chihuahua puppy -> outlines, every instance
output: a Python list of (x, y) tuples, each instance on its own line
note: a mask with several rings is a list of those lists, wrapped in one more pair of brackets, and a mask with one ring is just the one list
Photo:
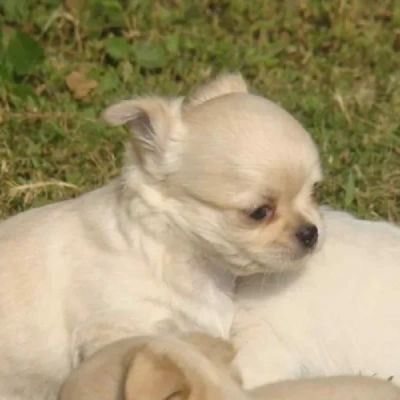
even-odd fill
[(162, 330), (171, 323), (180, 330), (199, 330), (228, 338), (234, 311), (232, 296), (236, 277), (261, 272), (278, 272), (301, 269), (307, 258), (322, 241), (323, 227), (313, 193), (321, 178), (319, 156), (312, 139), (296, 120), (274, 103), (249, 92), (241, 75), (222, 76), (198, 88), (184, 98), (142, 97), (117, 103), (106, 109), (102, 117), (111, 125), (125, 127), (132, 133), (121, 175), (106, 186), (77, 198), (21, 213), (0, 224), (0, 279), (2, 283), (0, 303), (0, 398), (11, 400), (53, 400), (59, 386), (74, 366), (104, 345), (124, 337), (153, 334)]
[(374, 378), (342, 376), (338, 377), (291, 381), (286, 381), (261, 387), (250, 391), (244, 391), (232, 366), (234, 354), (233, 347), (229, 342), (199, 333), (178, 337), (167, 336), (134, 338), (116, 342), (102, 349), (72, 372), (61, 389), (59, 400), (310, 400), (400, 400), (400, 389), (389, 382)]
[(242, 279), (238, 286), (237, 297), (238, 310), (232, 329), (232, 339), (238, 351), (235, 363), (241, 372), (245, 387), (249, 388), (285, 379), (349, 374), (376, 375), (384, 379), (392, 378), (395, 384), (400, 384), (400, 352), (398, 343), (400, 336), (400, 229), (394, 224), (361, 220), (343, 212), (323, 208), (323, 215), (326, 227), (326, 240), (321, 250), (309, 257), (306, 268), (293, 274), (273, 278), (251, 277)]
[(233, 347), (228, 341), (202, 333), (196, 333), (178, 334), (173, 334), (167, 334), (129, 338), (118, 341), (106, 346), (79, 365), (69, 376), (64, 383), (60, 391), (59, 400), (134, 400), (179, 398), (188, 396), (193, 388), (200, 389), (203, 395), (209, 392), (215, 382), (222, 382), (225, 378), (235, 383), (230, 390), (241, 392), (237, 384), (240, 383), (238, 374), (232, 365), (232, 361), (235, 354)]

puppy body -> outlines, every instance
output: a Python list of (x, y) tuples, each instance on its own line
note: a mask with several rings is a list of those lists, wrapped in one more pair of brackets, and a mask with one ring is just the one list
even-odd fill
[(400, 389), (389, 382), (373, 378), (343, 376), (335, 377), (288, 381), (267, 385), (248, 391), (243, 390), (231, 365), (234, 354), (233, 348), (228, 342), (205, 335), (197, 334), (179, 338), (163, 336), (129, 339), (114, 343), (103, 349), (82, 364), (73, 372), (62, 387), (59, 400), (221, 400), (352, 400), (400, 400)]
[(357, 376), (336, 376), (322, 378), (290, 380), (271, 384), (267, 384), (248, 392), (253, 399), (264, 400), (368, 400), (400, 400), (400, 389), (391, 383), (380, 379)]
[[(0, 278), (3, 283), (0, 300), (0, 352), (2, 359), (0, 370), (0, 398), (15, 399), (10, 393), (16, 393), (15, 398), (44, 399), (39, 393), (46, 393), (46, 386), (52, 393), (74, 365), (110, 341), (135, 334), (151, 334), (172, 325), (183, 331), (187, 329), (202, 330), (226, 337), (229, 332), (232, 315), (231, 295), (233, 280), (229, 272), (211, 269), (201, 256), (196, 259), (196, 252), (189, 253), (184, 237), (161, 231), (147, 235), (135, 227), (128, 233), (119, 224), (126, 224), (129, 216), (121, 214), (124, 206), (118, 198), (119, 182), (111, 185), (77, 199), (30, 211), (4, 222), (0, 227), (0, 254), (1, 259)], [(34, 370), (44, 375), (38, 394), (32, 394), (32, 385), (37, 380)], [(146, 223), (158, 224), (160, 220), (146, 214)], [(23, 384), (24, 376), (30, 381)]]
[[(312, 187), (321, 175), (317, 151), (308, 134), (290, 115), (268, 100), (248, 93), (242, 77), (228, 75), (200, 88), (182, 102), (181, 98), (140, 98), (121, 102), (110, 107), (104, 113), (104, 119), (113, 125), (124, 125), (132, 134), (122, 175), (107, 186), (77, 198), (26, 212), (9, 219), (0, 225), (0, 277), (2, 284), (0, 295), (0, 396), (9, 400), (54, 399), (60, 383), (74, 366), (107, 343), (129, 336), (152, 334), (172, 326), (180, 330), (201, 330), (223, 337), (228, 337), (233, 316), (232, 294), (235, 276), (279, 268), (295, 270), (301, 267), (310, 251), (297, 238), (297, 232), (307, 224), (322, 232), (319, 212), (311, 197)], [(281, 159), (288, 159), (283, 169)]]
[(212, 398), (217, 394), (220, 384), (224, 392), (235, 395), (232, 397), (239, 400), (244, 396), (241, 390), (234, 380), (238, 378), (231, 366), (234, 351), (230, 343), (221, 339), (203, 334), (194, 333), (185, 335), (175, 336), (162, 334), (151, 337), (139, 337), (121, 340), (108, 345), (93, 355), (72, 372), (63, 385), (58, 400), (131, 400), (135, 399), (146, 400), (166, 399), (175, 393), (177, 398), (187, 397), (194, 388), (197, 394), (213, 393)]
[(326, 226), (326, 241), (322, 249), (311, 257), (305, 269), (291, 276), (259, 279), (250, 277), (242, 280), (237, 293), (238, 311), (233, 326), (233, 340), (238, 351), (235, 363), (241, 372), (245, 386), (251, 388), (265, 383), (295, 378), (350, 374), (375, 375), (384, 379), (394, 376), (394, 382), (400, 384), (400, 355), (398, 343), (400, 335), (400, 294), (399, 290), (400, 274), (400, 229), (392, 224), (359, 220), (346, 213), (326, 209), (323, 214)]

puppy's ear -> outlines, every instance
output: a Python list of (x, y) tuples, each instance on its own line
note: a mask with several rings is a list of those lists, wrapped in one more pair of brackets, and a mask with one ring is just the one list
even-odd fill
[(173, 155), (169, 154), (171, 142), (175, 145), (182, 138), (183, 132), (183, 127), (181, 121), (181, 98), (170, 99), (166, 99), (158, 97), (149, 97), (122, 101), (110, 106), (103, 112), (102, 117), (109, 125), (118, 126), (124, 126), (133, 134), (133, 149), (136, 155), (136, 158), (143, 166), (154, 169), (155, 166), (162, 167), (168, 158), (173, 159)]
[(157, 354), (146, 348), (136, 354), (128, 371), (125, 383), (125, 400), (187, 400), (190, 394), (189, 384), (184, 374), (177, 365), (170, 360), (167, 355)]
[(213, 98), (221, 96), (226, 94), (238, 92), (248, 92), (247, 84), (241, 74), (237, 73), (232, 73), (228, 74), (223, 74), (219, 76), (215, 79), (195, 89), (186, 97), (185, 102), (185, 106), (195, 106), (205, 102)]

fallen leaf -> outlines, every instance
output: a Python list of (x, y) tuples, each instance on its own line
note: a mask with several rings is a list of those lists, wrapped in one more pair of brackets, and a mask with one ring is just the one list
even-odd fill
[(74, 98), (78, 100), (83, 100), (88, 97), (89, 94), (98, 86), (98, 82), (92, 79), (90, 79), (82, 72), (75, 71), (71, 73), (66, 77), (66, 85), (73, 95)]

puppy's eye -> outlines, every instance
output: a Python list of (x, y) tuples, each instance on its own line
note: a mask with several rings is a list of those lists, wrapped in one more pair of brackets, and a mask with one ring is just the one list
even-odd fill
[(249, 217), (254, 220), (259, 221), (267, 221), (271, 220), (273, 216), (275, 211), (274, 208), (268, 205), (264, 205), (255, 209), (249, 213)]
[(318, 182), (314, 183), (311, 194), (312, 199), (317, 202), (319, 199), (319, 195), (320, 189), (322, 185), (322, 182)]

